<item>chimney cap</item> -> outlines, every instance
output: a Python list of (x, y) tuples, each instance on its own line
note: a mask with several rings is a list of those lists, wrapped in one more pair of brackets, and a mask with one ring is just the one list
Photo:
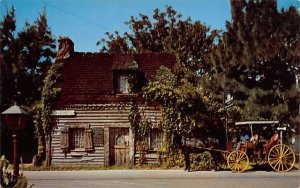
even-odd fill
[(58, 41), (59, 43), (59, 47), (57, 55), (57, 59), (66, 59), (70, 57), (71, 57), (71, 56), (74, 52), (74, 45), (73, 41), (69, 38), (67, 37), (59, 36)]

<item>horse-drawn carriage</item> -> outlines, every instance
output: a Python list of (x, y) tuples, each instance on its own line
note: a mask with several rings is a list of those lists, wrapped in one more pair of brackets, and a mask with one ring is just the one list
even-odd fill
[[(283, 144), (283, 132), (286, 131), (286, 127), (280, 127), (278, 121), (246, 121), (242, 122), (236, 122), (234, 130), (239, 130), (246, 127), (249, 131), (251, 139), (248, 140), (243, 143), (231, 141), (226, 143), (226, 150), (219, 149), (212, 145), (199, 144), (189, 145), (194, 148), (193, 150), (197, 152), (206, 151), (210, 151), (212, 154), (212, 156), (216, 156), (216, 152), (218, 157), (214, 157), (216, 163), (221, 162), (225, 162), (228, 168), (235, 172), (242, 172), (248, 169), (250, 165), (249, 159), (257, 164), (262, 164), (267, 163), (276, 171), (281, 172), (285, 172), (290, 171), (293, 167), (295, 163), (296, 159), (295, 154), (292, 147), (287, 144)], [(270, 137), (262, 133), (264, 128), (268, 129), (265, 133), (273, 133)], [(276, 131), (272, 132), (270, 127), (275, 128), (276, 126)]]

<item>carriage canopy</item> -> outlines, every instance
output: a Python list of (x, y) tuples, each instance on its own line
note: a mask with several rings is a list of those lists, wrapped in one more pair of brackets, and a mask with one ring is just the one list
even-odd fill
[(236, 127), (237, 126), (242, 126), (247, 125), (249, 126), (251, 133), (252, 138), (253, 136), (253, 125), (257, 126), (261, 126), (270, 125), (279, 124), (279, 121), (275, 120), (269, 120), (271, 121), (263, 120), (257, 120), (255, 121), (245, 121), (235, 122)]
[(277, 124), (280, 122), (275, 120), (271, 121), (267, 121), (263, 120), (258, 121), (260, 120), (256, 121), (245, 121), (235, 122), (235, 125), (239, 126), (240, 125), (260, 125), (273, 124)]

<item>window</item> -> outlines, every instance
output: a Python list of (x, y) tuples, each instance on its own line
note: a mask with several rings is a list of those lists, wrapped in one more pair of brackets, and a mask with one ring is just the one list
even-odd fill
[(71, 150), (86, 151), (92, 151), (94, 150), (93, 139), (93, 130), (87, 126), (83, 126), (79, 125), (80, 126), (69, 125), (71, 126), (66, 126), (61, 129), (60, 136), (60, 148), (66, 153), (73, 151)]
[(161, 148), (162, 146), (162, 131), (158, 129), (152, 129), (150, 132), (150, 150), (157, 150)]
[(70, 148), (71, 150), (84, 148), (84, 129), (82, 128), (71, 128), (70, 131), (69, 136), (70, 134), (70, 140), (69, 138), (70, 144)]
[(118, 70), (113, 72), (113, 80), (114, 94), (117, 95), (119, 94), (124, 95), (133, 95), (139, 91), (141, 91), (143, 86), (147, 85), (146, 84), (146, 79), (142, 76), (145, 76), (140, 72), (135, 71), (131, 70)]
[(128, 76), (124, 75), (120, 75), (119, 78), (119, 93), (125, 93), (123, 94), (129, 93), (129, 81)]

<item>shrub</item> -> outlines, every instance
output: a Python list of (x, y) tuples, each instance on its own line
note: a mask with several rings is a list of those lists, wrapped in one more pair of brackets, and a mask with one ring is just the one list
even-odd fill
[(198, 154), (190, 154), (191, 168), (191, 170), (210, 170), (214, 169), (214, 161), (211, 155), (208, 151), (205, 151), (205, 152)]
[(19, 176), (15, 177), (12, 175), (10, 171), (8, 171), (9, 162), (5, 157), (4, 155), (3, 155), (0, 160), (0, 165), (1, 171), (0, 169), (1, 182), (1, 186), (4, 188), (26, 188), (27, 186), (27, 178), (21, 174)]

